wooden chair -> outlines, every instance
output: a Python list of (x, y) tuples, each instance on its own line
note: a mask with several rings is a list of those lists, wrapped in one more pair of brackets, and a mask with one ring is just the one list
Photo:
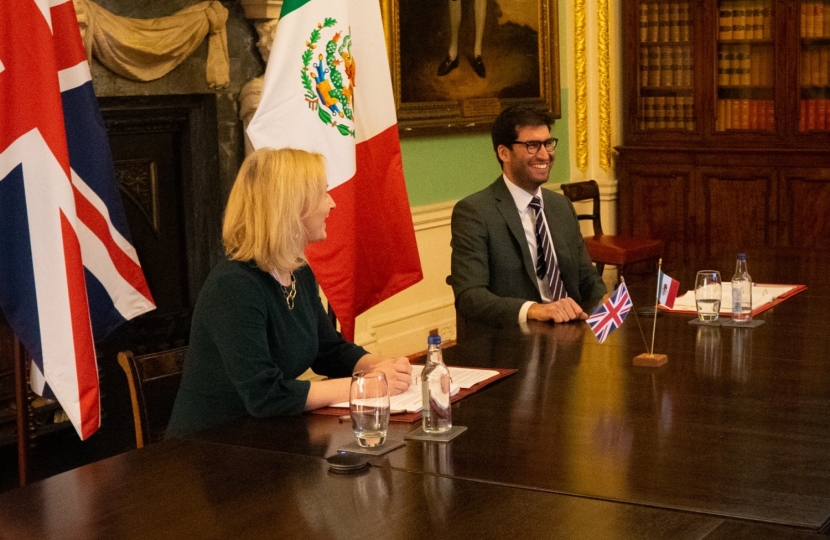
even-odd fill
[(564, 195), (574, 203), (589, 200), (593, 200), (593, 209), (591, 214), (578, 214), (577, 219), (582, 220), (591, 220), (593, 224), (593, 236), (584, 237), (585, 245), (601, 276), (606, 264), (615, 265), (618, 269), (618, 275), (623, 276), (625, 265), (643, 261), (652, 260), (656, 263), (663, 253), (664, 245), (663, 241), (647, 238), (607, 235), (603, 233), (600, 214), (599, 188), (595, 180), (565, 184), (561, 186)]
[(135, 357), (131, 351), (118, 352), (118, 362), (126, 374), (133, 411), (137, 448), (163, 440), (181, 380), (183, 364), (188, 347), (181, 347)]

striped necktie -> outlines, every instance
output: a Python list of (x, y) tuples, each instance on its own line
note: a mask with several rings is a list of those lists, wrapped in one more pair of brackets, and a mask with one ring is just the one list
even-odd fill
[(556, 301), (567, 296), (550, 240), (547, 229), (546, 223), (542, 212), (541, 199), (536, 195), (528, 205), (535, 210), (536, 217), (535, 220), (535, 231), (537, 247), (537, 256), (536, 273), (538, 278), (544, 281), (548, 284), (552, 301)]

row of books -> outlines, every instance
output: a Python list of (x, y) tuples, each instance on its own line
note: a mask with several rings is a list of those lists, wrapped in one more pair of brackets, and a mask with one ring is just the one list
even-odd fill
[(695, 130), (694, 107), (693, 97), (675, 96), (642, 97), (639, 103), (638, 122), (640, 130), (668, 129)]
[(808, 131), (830, 131), (830, 99), (806, 99), (800, 101), (799, 130), (803, 132)]
[(754, 46), (749, 43), (720, 43), (718, 50), (718, 86), (754, 86), (771, 87), (773, 83), (773, 59), (774, 51), (772, 47), (766, 46)]
[(691, 46), (687, 45), (653, 45), (640, 47), (640, 74), (641, 86), (687, 87), (692, 85), (693, 66)]
[(830, 0), (802, 0), (801, 4), (800, 19), (800, 33), (801, 37), (811, 38), (830, 37)]
[(717, 103), (717, 109), (715, 131), (738, 130), (774, 130), (774, 100), (748, 99), (720, 99)]
[(640, 42), (671, 42), (690, 41), (690, 11), (689, 2), (663, 2), (652, 1), (639, 3)]
[(805, 87), (825, 87), (830, 86), (830, 43), (817, 46), (808, 46), (803, 49), (801, 57), (800, 75), (801, 85)]
[(773, 18), (773, 0), (723, 0), (720, 2), (718, 23), (719, 27), (719, 40), (768, 39), (772, 38)]

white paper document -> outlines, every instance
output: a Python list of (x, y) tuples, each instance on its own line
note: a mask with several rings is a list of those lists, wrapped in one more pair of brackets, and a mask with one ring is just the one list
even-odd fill
[[(412, 383), (405, 393), (390, 397), (391, 411), (412, 413), (422, 410), (422, 389), (420, 376), (424, 366), (418, 365), (412, 365)], [(467, 389), (498, 374), (498, 371), (492, 370), (450, 367), (451, 385), (451, 395), (455, 395), (460, 389)], [(332, 405), (332, 407), (349, 408), (348, 401)]]
[[(797, 287), (796, 285), (753, 284), (752, 289), (752, 310), (754, 311), (759, 308), (774, 301), (779, 297), (791, 291)], [(672, 311), (691, 311), (696, 312), (695, 294), (693, 289), (676, 298)], [(732, 311), (732, 289), (731, 282), (722, 283), (722, 299), (719, 313), (723, 315), (731, 315)]]

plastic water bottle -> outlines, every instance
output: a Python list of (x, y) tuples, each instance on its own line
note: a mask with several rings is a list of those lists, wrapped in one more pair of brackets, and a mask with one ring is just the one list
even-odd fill
[(441, 339), (439, 335), (429, 335), (428, 340), (428, 347), (426, 363), (421, 375), (422, 391), (423, 400), (422, 405), (422, 426), (425, 433), (441, 433), (449, 431), (452, 426), (450, 398), (451, 379), (449, 371), (443, 362), (441, 348)]
[(739, 253), (737, 257), (736, 268), (735, 273), (732, 279), (732, 317), (735, 322), (745, 323), (752, 320), (752, 300), (751, 295), (752, 285), (752, 281), (747, 271), (746, 262), (746, 257), (744, 253)]

